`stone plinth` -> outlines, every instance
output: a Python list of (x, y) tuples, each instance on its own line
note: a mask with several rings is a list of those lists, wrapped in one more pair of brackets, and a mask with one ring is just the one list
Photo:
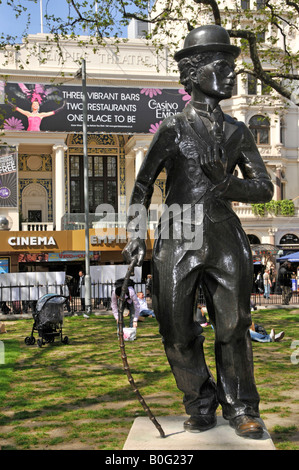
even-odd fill
[(200, 433), (192, 433), (184, 431), (183, 426), (183, 422), (188, 418), (185, 416), (173, 416), (156, 418), (165, 433), (166, 437), (162, 439), (159, 432), (149, 418), (145, 417), (140, 417), (135, 419), (124, 446), (122, 450), (195, 450), (276, 450), (273, 442), (267, 430), (265, 429), (263, 438), (258, 440), (254, 439), (244, 438), (237, 436), (233, 428), (230, 427), (228, 422), (221, 417), (217, 417), (217, 426), (207, 431)]

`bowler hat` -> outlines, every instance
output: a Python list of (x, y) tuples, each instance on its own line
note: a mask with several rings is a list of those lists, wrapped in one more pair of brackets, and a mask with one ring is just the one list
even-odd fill
[(182, 49), (175, 53), (174, 57), (176, 61), (178, 61), (185, 57), (198, 53), (211, 51), (218, 52), (227, 52), (231, 54), (236, 58), (240, 53), (240, 48), (230, 44), (230, 38), (228, 32), (223, 27), (216, 25), (206, 25), (194, 29), (186, 36), (183, 49)]

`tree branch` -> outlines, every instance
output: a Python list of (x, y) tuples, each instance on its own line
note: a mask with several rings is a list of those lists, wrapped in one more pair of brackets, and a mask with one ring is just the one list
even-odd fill
[(207, 5), (211, 7), (213, 14), (215, 22), (215, 24), (221, 26), (221, 18), (220, 11), (218, 5), (218, 3), (214, 0), (194, 0), (195, 3), (200, 4)]
[[(291, 74), (287, 74), (272, 72), (264, 72), (266, 73), (273, 79), (277, 79), (277, 78), (289, 80), (299, 80), (299, 75)], [(238, 69), (236, 72), (236, 74), (250, 74), (256, 77), (256, 78), (260, 78), (259, 75), (256, 74), (254, 70), (247, 69), (245, 68), (241, 68), (243, 69)]]
[(70, 4), (72, 5), (76, 12), (78, 16), (77, 20), (76, 18), (72, 23), (70, 23), (71, 26), (75, 26), (75, 24), (82, 22), (84, 22), (92, 24), (96, 26), (96, 29), (99, 36), (101, 38), (103, 37), (102, 34), (99, 29), (97, 21), (97, 18), (89, 18), (83, 17), (81, 13), (74, 0), (70, 0)]
[(293, 1), (287, 0), (286, 0), (286, 4), (289, 6), (294, 7), (297, 12), (298, 14), (299, 12), (299, 4)]
[(280, 94), (286, 98), (291, 100), (291, 91), (289, 90), (279, 83), (272, 79), (272, 76), (264, 70), (260, 61), (259, 54), (257, 48), (256, 36), (253, 32), (245, 30), (230, 30), (229, 33), (231, 37), (244, 39), (248, 41), (251, 59), (253, 64), (254, 75), (262, 81), (266, 85), (270, 86)]

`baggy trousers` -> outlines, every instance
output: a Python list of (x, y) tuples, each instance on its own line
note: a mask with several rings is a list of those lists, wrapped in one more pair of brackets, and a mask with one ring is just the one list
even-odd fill
[[(166, 354), (178, 387), (184, 394), (184, 403), (187, 414), (194, 416), (203, 415), (213, 415), (220, 402), (222, 406), (223, 418), (230, 419), (243, 414), (259, 416), (258, 407), (259, 399), (254, 380), (252, 351), (249, 330), (251, 324), (250, 297), (253, 275), (253, 267), (250, 246), (246, 235), (237, 217), (233, 216), (227, 220), (216, 223), (205, 217), (203, 224), (203, 242), (200, 248), (193, 250), (186, 250), (185, 240), (165, 239), (161, 236), (156, 239), (153, 255), (153, 305), (159, 325)], [(197, 288), (200, 284), (204, 292), (209, 316), (215, 331), (215, 352), (217, 375), (217, 384), (214, 380), (205, 361), (203, 346), (204, 338), (201, 334), (203, 330), (198, 323), (194, 322), (194, 306)]]

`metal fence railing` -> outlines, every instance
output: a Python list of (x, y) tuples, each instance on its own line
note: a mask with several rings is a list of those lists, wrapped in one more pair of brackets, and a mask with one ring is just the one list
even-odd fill
[[(11, 313), (15, 314), (30, 313), (34, 313), (37, 301), (44, 295), (52, 293), (67, 296), (67, 301), (65, 305), (66, 310), (71, 313), (75, 313), (84, 309), (84, 292), (80, 292), (75, 288), (66, 284), (58, 284), (19, 285), (6, 285), (0, 284), (0, 314), (7, 314)], [(114, 282), (106, 283), (95, 282), (91, 284), (91, 291), (92, 309), (99, 310), (109, 310), (111, 307), (111, 296), (114, 286)], [(135, 283), (135, 292), (142, 291), (145, 295), (146, 291), (145, 283)]]
[[(67, 284), (7, 285), (0, 284), (0, 314), (9, 314), (34, 313), (37, 300), (46, 294), (53, 293), (65, 295), (68, 299), (65, 305), (66, 311), (73, 314), (84, 309), (84, 292), (80, 294), (74, 286), (68, 286)], [(110, 310), (111, 306), (111, 294), (114, 288), (114, 282), (107, 283), (92, 282), (91, 287), (92, 310)], [(252, 303), (257, 306), (278, 305), (282, 305), (282, 296), (280, 292), (270, 294), (270, 299), (264, 298), (263, 293), (251, 293), (251, 299)], [(299, 291), (293, 291), (290, 304), (299, 305)], [(146, 295), (146, 288), (144, 283), (135, 283), (135, 292), (141, 291)], [(198, 303), (204, 306), (206, 301), (202, 292), (198, 298)]]
[[(278, 305), (284, 305), (283, 302), (282, 295), (280, 289), (276, 292), (270, 294), (270, 298), (265, 298), (263, 292), (262, 293), (258, 293), (254, 292), (251, 294), (251, 300), (252, 304), (257, 306)], [(299, 291), (292, 291), (292, 296), (290, 300), (290, 304), (298, 305), (298, 309), (299, 307)], [(198, 303), (204, 306), (206, 305), (204, 296), (201, 290), (200, 293), (198, 297)]]
[[(251, 294), (251, 299), (254, 304), (258, 306), (265, 305), (283, 305), (282, 294), (280, 293), (271, 293), (269, 299), (264, 298), (264, 295), (261, 293), (255, 293)], [(292, 296), (289, 303), (291, 304), (298, 305), (299, 307), (299, 292), (297, 291), (292, 291)]]

